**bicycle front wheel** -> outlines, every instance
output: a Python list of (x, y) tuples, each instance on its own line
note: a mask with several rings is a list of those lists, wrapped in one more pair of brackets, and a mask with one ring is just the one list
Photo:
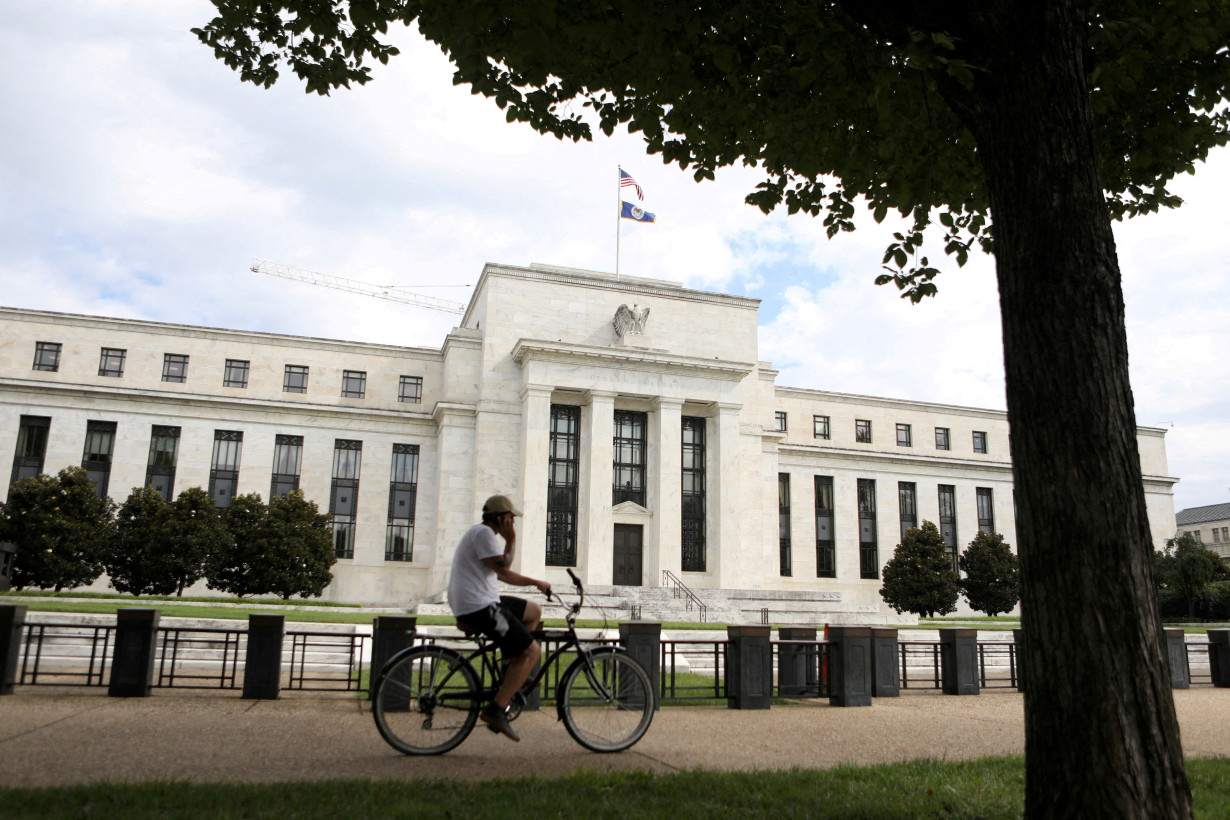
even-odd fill
[(582, 746), (596, 752), (617, 752), (631, 747), (645, 734), (652, 720), (656, 702), (655, 693), (647, 673), (639, 663), (624, 652), (611, 647), (603, 647), (578, 656), (565, 672), (558, 689), (558, 710), (568, 732)]
[(443, 646), (421, 646), (401, 653), (393, 658), (381, 673), (374, 687), (372, 701), (374, 719), (381, 736), (397, 750), (410, 755), (442, 754), (456, 747), (467, 737), (475, 725), (481, 704), (481, 689), (473, 667), (458, 653)]

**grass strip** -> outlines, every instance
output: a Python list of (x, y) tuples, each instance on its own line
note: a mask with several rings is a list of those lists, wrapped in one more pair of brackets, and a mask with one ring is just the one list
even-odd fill
[[(110, 783), (56, 788), (0, 789), (0, 803), (11, 820), (51, 818), (131, 819), (176, 817), (192, 820), (269, 817), (292, 819), (392, 817), (489, 819), (512, 817), (705, 819), (716, 817), (908, 820), (1021, 818), (1023, 812), (1024, 764), (1020, 756), (957, 762), (923, 760), (867, 767), (730, 773), (699, 771), (662, 775), (634, 772), (611, 773), (581, 771), (555, 780), (532, 777), (500, 782), (402, 781), (332, 781), (272, 784)], [(1192, 759), (1187, 762), (1197, 819), (1226, 817), (1230, 807), (1230, 760)]]

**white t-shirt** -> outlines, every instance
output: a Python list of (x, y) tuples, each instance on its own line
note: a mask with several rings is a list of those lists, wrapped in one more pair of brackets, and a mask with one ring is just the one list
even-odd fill
[(504, 550), (494, 531), (485, 524), (475, 524), (463, 535), (454, 554), (447, 596), (450, 607), (455, 616), (465, 615), (483, 609), (500, 600), (496, 573), (484, 563), (484, 559), (503, 555)]

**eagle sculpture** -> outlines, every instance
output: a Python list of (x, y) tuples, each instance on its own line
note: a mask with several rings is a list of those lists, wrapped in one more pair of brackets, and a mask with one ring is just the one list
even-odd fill
[(643, 335), (646, 321), (650, 312), (648, 307), (638, 310), (635, 303), (631, 309), (625, 304), (621, 304), (615, 313), (612, 323), (618, 336), (622, 338), (627, 335)]

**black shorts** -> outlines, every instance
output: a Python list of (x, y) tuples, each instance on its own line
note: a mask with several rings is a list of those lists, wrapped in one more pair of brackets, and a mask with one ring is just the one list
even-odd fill
[(499, 648), (504, 659), (511, 660), (523, 654), (535, 640), (523, 623), (527, 600), (512, 596), (501, 596), (499, 604), (457, 617), (458, 626), (481, 633), (493, 641)]

